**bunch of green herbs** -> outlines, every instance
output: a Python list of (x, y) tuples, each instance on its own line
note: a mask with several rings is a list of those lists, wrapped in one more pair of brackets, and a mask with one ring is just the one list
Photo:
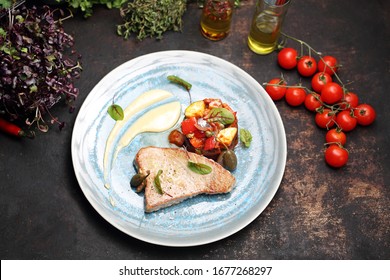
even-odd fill
[(129, 0), (76, 0), (65, 0), (68, 4), (68, 6), (75, 9), (79, 9), (84, 13), (84, 17), (90, 17), (93, 13), (93, 7), (96, 5), (100, 4), (105, 5), (110, 9), (114, 8), (118, 8), (119, 9), (122, 5), (123, 4)]
[(137, 39), (142, 40), (148, 37), (154, 37), (158, 39), (162, 38), (163, 33), (169, 30), (178, 31), (182, 31), (182, 17), (186, 9), (186, 0), (135, 0), (125, 4), (120, 10), (124, 23), (117, 26), (117, 33), (126, 39), (130, 37), (132, 33), (136, 34)]

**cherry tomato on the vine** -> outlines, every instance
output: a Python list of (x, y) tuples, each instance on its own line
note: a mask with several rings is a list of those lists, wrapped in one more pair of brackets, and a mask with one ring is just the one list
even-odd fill
[(283, 68), (287, 70), (289, 70), (295, 68), (297, 64), (297, 60), (298, 54), (296, 50), (292, 48), (284, 48), (278, 53), (277, 60), (279, 65)]
[(335, 128), (328, 130), (325, 137), (326, 143), (338, 143), (344, 146), (346, 143), (347, 138), (345, 133), (339, 129)]
[(336, 72), (338, 68), (338, 62), (336, 58), (332, 56), (324, 56), (323, 58), (318, 61), (318, 71), (321, 72), (325, 72), (332, 76)]
[(353, 112), (349, 110), (345, 110), (340, 112), (339, 112), (336, 117), (336, 122), (339, 127), (344, 131), (347, 132), (353, 130), (356, 126), (357, 124), (357, 120), (355, 116), (353, 116)]
[(324, 85), (333, 81), (332, 80), (331, 76), (328, 73), (324, 72), (317, 72), (313, 77), (311, 83), (312, 88), (315, 92), (320, 93)]
[(266, 91), (272, 99), (272, 100), (276, 101), (282, 99), (284, 96), (286, 92), (286, 83), (283, 79), (279, 78), (274, 78), (269, 81), (265, 89)]
[[(360, 104), (357, 94), (347, 91), (337, 72), (341, 66), (335, 57), (329, 55), (323, 56), (304, 42), (297, 40), (309, 48), (308, 55), (302, 55), (303, 47), (301, 47), (301, 54), (298, 54), (297, 49), (286, 47), (280, 50), (277, 56), (277, 63), (282, 69), (289, 70), (296, 68), (299, 75), (302, 77), (310, 78), (312, 90), (298, 85), (288, 86), (282, 75), (278, 78), (273, 78), (266, 84), (265, 89), (272, 100), (276, 101), (284, 98), (287, 103), (291, 106), (299, 106), (303, 104), (307, 110), (315, 113), (314, 121), (318, 127), (327, 130), (325, 137), (326, 143), (326, 149), (324, 153), (325, 160), (328, 165), (334, 168), (340, 168), (347, 164), (349, 156), (349, 152), (344, 147), (347, 141), (347, 132), (352, 131), (358, 125), (366, 126), (372, 124), (376, 118), (376, 112), (374, 108), (367, 104)], [(316, 53), (316, 58), (312, 57), (310, 53)], [(210, 145), (211, 150), (215, 145)], [(215, 139), (208, 139), (211, 141), (215, 141)]]
[(335, 114), (329, 109), (326, 108), (321, 111), (323, 112), (318, 112), (315, 117), (315, 123), (321, 128), (329, 129), (335, 125)]
[(376, 112), (374, 108), (370, 105), (368, 104), (359, 104), (354, 110), (354, 114), (357, 120), (357, 123), (360, 125), (366, 126), (372, 124), (376, 118)]
[(359, 98), (358, 97), (355, 93), (351, 92), (348, 92), (344, 94), (344, 96), (341, 101), (340, 108), (344, 110), (345, 109), (353, 109), (358, 106), (359, 102)]
[(299, 74), (305, 77), (309, 77), (313, 75), (317, 70), (317, 64), (316, 59), (310, 56), (303, 56), (298, 60), (297, 67)]
[(325, 161), (331, 166), (335, 168), (339, 168), (343, 166), (347, 163), (349, 154), (347, 150), (341, 146), (340, 146), (336, 144), (332, 144), (326, 149), (325, 154)]
[(306, 97), (306, 93), (304, 89), (299, 87), (290, 87), (288, 88), (287, 89), (285, 95), (286, 102), (291, 106), (298, 106), (304, 103)]
[(324, 85), (321, 91), (321, 97), (322, 101), (326, 103), (331, 105), (336, 103), (342, 99), (343, 95), (343, 88), (338, 84), (334, 82), (331, 82)]
[(322, 106), (321, 100), (321, 96), (318, 94), (313, 92), (306, 95), (306, 97), (304, 103), (305, 107), (310, 111), (314, 112), (319, 108)]

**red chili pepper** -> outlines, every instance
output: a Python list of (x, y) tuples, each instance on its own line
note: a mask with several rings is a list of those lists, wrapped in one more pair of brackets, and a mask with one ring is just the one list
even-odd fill
[(0, 130), (8, 134), (19, 137), (25, 137), (32, 138), (34, 137), (34, 133), (30, 131), (26, 132), (23, 130), (18, 126), (1, 118), (0, 119)]

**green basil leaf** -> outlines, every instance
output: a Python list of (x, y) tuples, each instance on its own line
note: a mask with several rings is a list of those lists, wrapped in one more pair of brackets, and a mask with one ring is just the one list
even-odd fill
[(240, 131), (240, 140), (244, 145), (244, 146), (248, 148), (248, 146), (249, 148), (252, 140), (252, 136), (248, 129), (241, 128)]
[(160, 195), (164, 194), (163, 190), (162, 189), (160, 179), (160, 175), (164, 172), (161, 170), (159, 170), (155, 178), (154, 179), (154, 185), (157, 191)]
[(107, 111), (108, 113), (115, 121), (122, 120), (124, 119), (124, 112), (122, 108), (118, 105), (116, 104), (112, 104), (108, 109)]
[(210, 110), (209, 116), (210, 116), (208, 120), (210, 122), (218, 122), (224, 125), (228, 125), (233, 123), (235, 121), (235, 117), (233, 113), (227, 109), (225, 108), (214, 108)]
[(188, 161), (188, 168), (192, 171), (199, 174), (204, 175), (206, 175), (212, 172), (212, 168), (209, 166), (205, 164), (192, 162), (193, 161)]

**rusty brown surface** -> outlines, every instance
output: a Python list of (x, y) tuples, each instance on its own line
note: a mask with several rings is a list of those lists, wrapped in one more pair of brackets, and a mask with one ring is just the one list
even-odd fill
[[(282, 101), (276, 104), (284, 123), (287, 138), (288, 154), (284, 177), (276, 195), (264, 212), (246, 228), (227, 238), (211, 244), (188, 249), (159, 247), (136, 240), (118, 231), (99, 216), (84, 197), (74, 175), (70, 153), (71, 132), (77, 112), (88, 93), (101, 78), (121, 63), (141, 55), (162, 50), (182, 49), (204, 52), (223, 58), (242, 68), (261, 83), (279, 75), (282, 70), (276, 65), (276, 52), (266, 56), (257, 56), (249, 50), (245, 42), (255, 1), (247, 0), (234, 15), (231, 34), (219, 43), (205, 40), (199, 33), (200, 10), (192, 3), (183, 17), (184, 27), (181, 33), (167, 32), (160, 42), (150, 38), (140, 42), (132, 38), (126, 41), (115, 35), (115, 25), (121, 23), (118, 12), (100, 7), (96, 8), (92, 17), (86, 20), (80, 14), (65, 23), (66, 30), (74, 35), (77, 49), (83, 56), (83, 74), (77, 84), (81, 92), (75, 114), (59, 113), (69, 124), (61, 133), (53, 131), (27, 143), (1, 135), (0, 155), (1, 193), (0, 252), (2, 259), (19, 258), (28, 259), (67, 258), (152, 259), (160, 258), (179, 259), (390, 259), (390, 198), (389, 121), (388, 107), (389, 63), (390, 7), (387, 1), (353, 1), (353, 8), (350, 1), (325, 0), (293, 1), (287, 15), (284, 31), (288, 34), (304, 40), (323, 53), (337, 56), (343, 65), (339, 73), (342, 80), (350, 82), (350, 89), (358, 94), (364, 102), (372, 104), (378, 113), (376, 122), (371, 127), (359, 128), (347, 134), (350, 159), (345, 168), (335, 170), (325, 164), (323, 156), (325, 131), (318, 129), (314, 123), (313, 114), (302, 108), (291, 108)], [(294, 70), (284, 73), (290, 83), (299, 82), (299, 77)], [(309, 79), (301, 79), (304, 84), (309, 85)], [(298, 46), (289, 41), (290, 46)]]

